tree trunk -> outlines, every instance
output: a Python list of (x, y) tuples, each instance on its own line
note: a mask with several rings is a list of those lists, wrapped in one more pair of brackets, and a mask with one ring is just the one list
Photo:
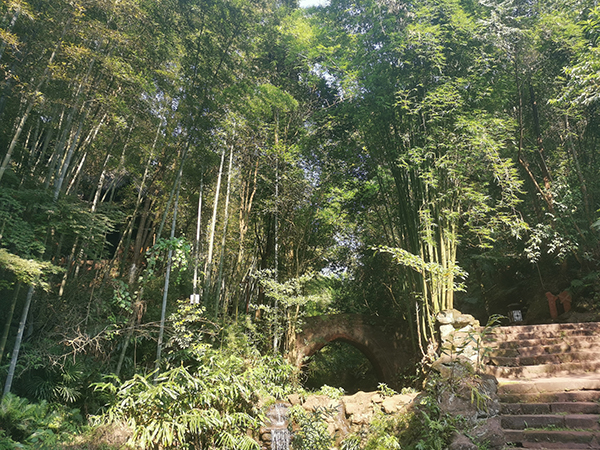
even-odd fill
[(31, 176), (34, 178), (39, 177), (38, 166), (43, 165), (44, 158), (46, 154), (48, 148), (54, 134), (54, 129), (52, 126), (58, 107), (55, 106), (50, 114), (52, 118), (49, 122), (45, 124), (46, 129), (44, 133), (44, 138), (43, 142), (42, 147), (38, 155), (34, 165), (31, 171)]
[(17, 361), (22, 341), (24, 331), (28, 315), (34, 292), (34, 285), (32, 284), (29, 289), (20, 322), (13, 350), (10, 364), (3, 392), (3, 397), (7, 395), (10, 392), (16, 368)]
[[(220, 165), (218, 175), (215, 191), (215, 196), (209, 236), (209, 243), (207, 256), (205, 264), (205, 277), (204, 296), (203, 294), (205, 305), (208, 302), (211, 289), (211, 283), (212, 261), (214, 245), (215, 232), (217, 217), (219, 195), (225, 156), (225, 151), (223, 151), (221, 157)], [(216, 317), (217, 312), (215, 309), (214, 313)]]
[(8, 311), (5, 324), (0, 341), (0, 364), (2, 361), (3, 355), (7, 340), (14, 313), (15, 308), (22, 283), (18, 282), (14, 292), (12, 301)]
[(570, 129), (569, 118), (567, 114), (565, 116), (566, 140), (571, 153), (577, 174), (580, 183), (580, 187), (582, 194), (586, 218), (589, 225), (591, 225), (592, 221), (592, 217), (590, 205), (591, 203), (585, 180), (580, 164), (579, 159), (576, 148), (574, 144)]
[(13, 152), (16, 146), (18, 140), (34, 104), (34, 100), (30, 100), (24, 113), (21, 118), (7, 152), (0, 166), (0, 182), (11, 160)]
[[(226, 194), (224, 212), (224, 221), (221, 246), (221, 252), (217, 283), (217, 290), (215, 298), (215, 311), (218, 312), (220, 299), (222, 292), (221, 292), (223, 276), (223, 271), (225, 255), (227, 231), (228, 226), (229, 214), (230, 191), (233, 160), (233, 143), (230, 150), (229, 165), (227, 180)], [(224, 300), (224, 314), (226, 314), (227, 304)]]
[(190, 298), (192, 304), (199, 304), (198, 283), (198, 270), (200, 255), (201, 220), (202, 211), (203, 189), (204, 185), (203, 180), (203, 172), (202, 174), (200, 187), (199, 194), (197, 216), (196, 233), (194, 247), (194, 265), (193, 286), (193, 290), (191, 300)]
[[(258, 163), (258, 159), (256, 157), (251, 178), (245, 180), (242, 186), (240, 199), (239, 218), (239, 242), (238, 253), (235, 265), (235, 267), (239, 275), (236, 279), (238, 282), (238, 286), (242, 284), (247, 271), (246, 268), (242, 268), (242, 264), (244, 259), (244, 247), (245, 239), (249, 226), (250, 214), (252, 207), (254, 197), (257, 191)], [(238, 301), (238, 297), (236, 294), (235, 299), (236, 320), (237, 322)]]
[[(5, 109), (7, 101), (11, 93), (14, 83), (14, 78), (10, 76), (4, 83), (4, 87), (0, 96), (0, 120), (2, 119)], [(6, 74), (13, 73), (15, 68), (16, 63), (13, 63), (11, 67)]]
[[(279, 145), (278, 128), (279, 122), (277, 112), (275, 116), (276, 123), (275, 128), (275, 140), (274, 140), (277, 151), (276, 152), (275, 195), (274, 240), (274, 275), (275, 281), (279, 281), (278, 271), (279, 231), (279, 153)], [(278, 300), (275, 298), (273, 309), (274, 320), (273, 339), (273, 352), (277, 354), (279, 343), (279, 335), (277, 331), (277, 317), (279, 313), (278, 308), (279, 310)]]
[(55, 181), (54, 200), (56, 201), (58, 198), (68, 169), (74, 152), (78, 142), (80, 133), (81, 133), (86, 114), (84, 113), (81, 119), (77, 130), (72, 138), (68, 151), (59, 173), (57, 180)]
[[(74, 171), (69, 184), (66, 191), (66, 196), (70, 193), (73, 187), (77, 185), (76, 181), (78, 180), (83, 166), (85, 162), (87, 155), (87, 151), (80, 159), (79, 163)], [(107, 113), (105, 113), (101, 120), (92, 132), (90, 132), (81, 146), (82, 149), (85, 148), (93, 142), (98, 134), (99, 131), (104, 122), (107, 117)], [(106, 161), (105, 161), (101, 175), (105, 175)], [(110, 150), (107, 154), (110, 155)], [(113, 148), (111, 144), (110, 149)]]
[(129, 274), (129, 284), (131, 285), (135, 282), (138, 269), (142, 265), (143, 254), (142, 250), (144, 245), (145, 230), (147, 226), (148, 219), (153, 201), (149, 196), (145, 198), (143, 210), (141, 214), (137, 232), (133, 247), (132, 262)]
[(79, 263), (79, 261), (76, 261), (75, 255), (78, 247), (79, 237), (78, 235), (74, 242), (69, 256), (67, 262), (67, 266), (62, 279), (58, 294), (59, 299), (63, 296), (65, 287), (70, 273), (71, 273), (71, 268)]
[[(172, 199), (176, 191), (178, 196), (179, 190), (179, 182), (180, 182), (189, 147), (189, 141), (188, 141), (182, 155), (176, 182), (175, 182), (165, 209), (162, 220), (156, 235), (156, 240), (160, 239), (163, 227), (166, 220)], [(124, 343), (115, 373), (118, 376), (120, 372), (121, 366), (135, 327), (131, 326)], [(144, 287), (148, 279), (148, 272), (146, 272), (138, 288), (137, 295), (137, 301), (139, 304), (142, 300), (144, 291)], [(161, 344), (157, 348), (157, 365), (158, 367), (161, 349), (160, 351)], [(173, 213), (176, 214), (176, 208)], [(153, 253), (152, 255), (149, 257), (153, 257)]]
[[(535, 99), (533, 87), (530, 83), (529, 89), (530, 91), (530, 99), (534, 121), (534, 131), (536, 135), (536, 139), (538, 146), (538, 153), (540, 158), (545, 189), (542, 189), (530, 168), (528, 163), (521, 154), (521, 146), (519, 153), (519, 161), (528, 174), (537, 190), (545, 201), (549, 212), (555, 214), (551, 189), (551, 178), (543, 153), (543, 142), (541, 132), (537, 102)], [(522, 101), (520, 97), (519, 101)]]
[[(164, 123), (161, 120), (157, 129), (154, 141), (146, 162), (144, 170), (133, 213), (132, 213), (125, 232), (124, 235), (124, 240), (120, 241), (124, 243), (124, 254), (120, 266), (120, 273), (124, 272), (125, 261), (128, 253), (135, 221), (144, 195), (144, 190), (147, 188), (146, 183), (152, 162), (154, 158), (154, 153), (160, 132)], [(132, 266), (129, 271), (130, 275), (137, 272), (137, 261), (134, 253), (133, 257)], [(120, 247), (120, 244), (117, 249)]]
[[(167, 268), (166, 272), (165, 279), (161, 312), (161, 316), (157, 346), (157, 351), (155, 363), (155, 379), (158, 374), (158, 370), (160, 367), (160, 363), (166, 315), (167, 300), (169, 288), (169, 283), (172, 266), (173, 249), (170, 247), (168, 254)], [(170, 237), (173, 239), (175, 235), (175, 231), (178, 207), (179, 196), (181, 184), (181, 179), (182, 171), (180, 171), (176, 180), (177, 186), (177, 191), (174, 204), (172, 224)]]
[[(11, 21), (6, 31), (10, 32), (14, 26), (21, 12), (21, 7), (22, 6), (18, 5), (14, 13)], [(1, 60), (6, 47), (6, 41), (2, 41), (0, 45), (0, 60)]]

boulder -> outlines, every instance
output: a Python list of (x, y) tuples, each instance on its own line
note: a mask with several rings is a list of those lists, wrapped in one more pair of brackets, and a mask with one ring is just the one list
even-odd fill
[(378, 405), (382, 404), (386, 398), (380, 394), (378, 393), (371, 397), (371, 402)]
[(368, 410), (372, 411), (372, 399), (375, 395), (372, 393), (360, 391), (355, 394), (350, 396), (346, 396), (341, 399), (345, 407), (346, 413), (350, 415), (356, 414), (364, 412)]
[(374, 412), (373, 409), (373, 398), (378, 394), (369, 393), (360, 391), (351, 396), (348, 396), (341, 398), (345, 408), (346, 414), (351, 423), (359, 425), (367, 425), (372, 417)]
[(477, 443), (486, 444), (489, 450), (503, 450), (505, 447), (505, 435), (501, 425), (501, 421), (500, 417), (494, 417), (480, 422), (477, 426), (474, 427), (470, 434)]
[(389, 397), (385, 398), (381, 405), (383, 412), (387, 414), (394, 414), (403, 411), (413, 400), (416, 394), (412, 395), (399, 394)]
[(471, 359), (461, 354), (452, 356), (448, 354), (444, 354), (433, 362), (431, 368), (439, 373), (443, 379), (454, 379), (472, 375), (473, 371)]
[(444, 342), (450, 339), (455, 330), (454, 326), (451, 324), (444, 324), (439, 327), (440, 337), (441, 341)]
[(302, 404), (302, 396), (298, 394), (290, 394), (288, 397), (288, 402), (293, 406), (299, 405)]
[(469, 325), (476, 327), (480, 326), (479, 321), (475, 319), (472, 315), (468, 314), (464, 314), (459, 311), (455, 309), (451, 309), (440, 312), (436, 317), (436, 320), (439, 325), (452, 325), (455, 329), (459, 329)]
[(325, 395), (309, 395), (306, 399), (302, 406), (305, 410), (311, 412), (317, 410), (327, 411), (335, 409), (340, 405), (340, 401), (331, 398)]
[(441, 325), (449, 325), (447, 324), (453, 325), (455, 321), (456, 318), (461, 315), (460, 311), (459, 311), (455, 309), (451, 309), (449, 310), (441, 311), (436, 317), (437, 322)]
[(472, 327), (479, 327), (480, 325), (479, 321), (469, 314), (460, 314), (459, 316), (455, 318), (454, 324), (455, 328), (462, 328), (470, 326), (472, 330)]
[(438, 397), (440, 410), (450, 415), (454, 416), (459, 415), (465, 418), (468, 425), (475, 426), (480, 420), (494, 417), (498, 415), (500, 408), (500, 403), (497, 394), (497, 382), (494, 377), (483, 375), (482, 376), (464, 374), (448, 382), (443, 379), (440, 383), (440, 393)]
[(468, 437), (463, 434), (455, 433), (449, 446), (447, 450), (477, 450), (478, 446), (472, 442)]

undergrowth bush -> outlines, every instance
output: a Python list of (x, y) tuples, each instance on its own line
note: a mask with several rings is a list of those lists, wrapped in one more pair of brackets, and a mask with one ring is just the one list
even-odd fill
[(333, 439), (328, 430), (326, 420), (327, 415), (337, 414), (337, 410), (332, 411), (317, 409), (309, 412), (300, 406), (296, 405), (289, 409), (289, 418), (297, 428), (292, 437), (292, 448), (295, 450), (328, 450), (332, 447)]
[(346, 436), (340, 446), (341, 450), (442, 450), (447, 448), (453, 434), (460, 425), (460, 417), (453, 417), (441, 411), (436, 400), (435, 386), (430, 383), (426, 391), (419, 396), (413, 408), (398, 414), (390, 415), (377, 415), (371, 419), (368, 427)]
[(132, 442), (142, 448), (164, 448), (183, 447), (190, 444), (202, 449), (215, 442), (222, 449), (258, 449), (256, 442), (246, 435), (246, 430), (258, 429), (259, 423), (258, 416), (252, 405), (256, 400), (245, 382), (227, 373), (212, 373), (208, 371), (191, 373), (184, 367), (178, 367), (159, 374), (155, 383), (152, 382), (153, 374), (147, 376), (137, 375), (121, 384), (99, 383), (97, 388), (111, 391), (115, 397), (115, 401), (103, 416), (98, 420), (112, 423), (124, 421), (133, 429)]
[[(435, 393), (431, 390), (427, 390), (418, 402), (413, 411), (404, 416), (404, 424), (403, 429), (399, 434), (399, 439), (402, 449), (411, 450), (444, 450), (449, 444), (452, 436), (460, 424), (461, 416), (452, 416), (440, 410)], [(433, 388), (429, 385), (429, 389)]]
[(126, 422), (133, 431), (131, 442), (142, 448), (201, 448), (241, 450), (259, 449), (259, 445), (247, 432), (256, 434), (265, 419), (257, 406), (259, 397), (266, 396), (282, 397), (292, 392), (291, 380), (294, 369), (280, 357), (260, 355), (227, 347), (216, 349), (207, 344), (194, 345), (194, 361), (191, 369), (182, 365), (165, 370), (157, 374), (135, 375), (132, 379), (122, 382), (113, 378), (96, 384), (96, 388), (108, 394), (110, 398), (109, 405), (104, 414), (95, 418), (95, 423), (109, 423)]
[(82, 423), (82, 418), (78, 409), (70, 409), (60, 405), (42, 401), (38, 403), (30, 403), (27, 399), (21, 398), (9, 393), (3, 397), (0, 403), (0, 450), (10, 450), (20, 448), (33, 450), (59, 448), (59, 444), (67, 435), (77, 432)]
[(398, 450), (406, 448), (400, 445), (400, 438), (406, 431), (409, 424), (409, 418), (412, 417), (411, 413), (403, 413), (391, 416), (377, 415), (369, 422), (369, 427), (348, 435), (343, 440), (340, 446), (341, 450)]

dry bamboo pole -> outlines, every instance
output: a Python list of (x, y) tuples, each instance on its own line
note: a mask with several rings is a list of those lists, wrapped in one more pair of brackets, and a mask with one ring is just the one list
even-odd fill
[[(225, 156), (225, 149), (222, 152), (215, 192), (213, 207), (212, 217), (210, 225), (208, 250), (204, 268), (205, 276), (204, 294), (203, 295), (205, 304), (208, 301), (211, 289), (211, 282), (212, 262), (214, 246), (215, 232), (217, 217), (221, 182)], [(215, 309), (214, 313), (216, 316), (217, 312)]]
[(201, 221), (202, 215), (202, 204), (203, 198), (204, 178), (202, 172), (199, 194), (197, 216), (196, 228), (196, 232), (194, 246), (194, 269), (192, 293), (191, 302), (193, 304), (199, 304), (198, 283), (198, 270), (200, 254)]
[[(170, 277), (173, 261), (173, 248), (171, 247), (168, 252), (167, 268), (165, 278), (161, 311), (161, 317), (159, 329), (159, 334), (157, 344), (157, 350), (155, 364), (155, 381), (157, 376), (160, 365), (166, 315), (166, 311)], [(177, 190), (174, 203), (173, 214), (170, 237), (172, 241), (174, 239), (178, 208), (179, 197), (181, 185), (181, 179), (182, 171), (180, 171), (176, 182), (177, 186)]]
[[(229, 217), (229, 208), (231, 188), (231, 183), (233, 160), (233, 155), (234, 145), (232, 144), (230, 149), (229, 166), (228, 171), (226, 193), (224, 211), (224, 220), (222, 236), (221, 249), (217, 283), (217, 291), (215, 297), (215, 311), (218, 312), (220, 299), (222, 292), (221, 293), (222, 288), (221, 284), (223, 279), (223, 271), (225, 254), (226, 240)], [(226, 302), (223, 300), (224, 309), (224, 313), (226, 313)]]
[(35, 288), (33, 284), (31, 284), (28, 291), (19, 326), (13, 350), (8, 372), (3, 391), (3, 397), (9, 393), (11, 389), (21, 345), (24, 331)]
[(13, 294), (13, 298), (10, 306), (8, 309), (5, 325), (2, 334), (0, 338), (0, 364), (3, 357), (6, 344), (10, 328), (10, 325), (12, 321), (16, 304), (22, 283), (19, 281), (17, 285)]

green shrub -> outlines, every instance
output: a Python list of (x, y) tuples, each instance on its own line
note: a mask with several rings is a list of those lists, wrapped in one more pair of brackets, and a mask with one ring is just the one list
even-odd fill
[(183, 366), (160, 373), (153, 384), (153, 374), (146, 376), (136, 375), (118, 386), (108, 383), (98, 384), (99, 389), (109, 389), (114, 393), (115, 401), (104, 416), (100, 417), (99, 421), (113, 422), (124, 421), (133, 429), (132, 442), (142, 448), (171, 447), (184, 447), (190, 444), (203, 448), (213, 445), (220, 449), (258, 449), (258, 444), (246, 434), (246, 430), (256, 430), (260, 423), (258, 416), (252, 407), (256, 400), (249, 386), (240, 378), (222, 371), (200, 370), (192, 374)]
[(399, 436), (401, 448), (409, 450), (442, 450), (447, 448), (452, 435), (457, 428), (457, 424), (458, 418), (452, 417), (440, 411), (436, 400), (430, 392), (429, 395), (423, 397), (413, 413), (409, 413), (405, 417), (406, 422), (403, 430)]
[(390, 418), (381, 416), (373, 419), (370, 424), (364, 450), (400, 450), (400, 444), (397, 436), (398, 432), (397, 428), (399, 424), (398, 418)]
[(6, 433), (4, 430), (0, 429), (0, 450), (12, 450), (16, 449), (23, 448), (23, 445), (15, 441), (6, 435)]
[(11, 394), (6, 394), (0, 403), (0, 449), (28, 448), (35, 449), (52, 448), (57, 446), (62, 437), (69, 433), (75, 432), (82, 421), (79, 411), (75, 409), (68, 409), (56, 404), (51, 404), (45, 401), (38, 403), (31, 403), (27, 400)]
[(368, 428), (364, 428), (360, 431), (347, 435), (341, 443), (341, 450), (400, 450), (399, 436), (405, 431), (408, 423), (407, 418), (410, 414), (400, 414), (389, 416), (378, 414), (371, 421)]
[(133, 429), (132, 443), (142, 448), (201, 448), (243, 450), (259, 449), (258, 443), (248, 435), (248, 431), (257, 432), (263, 421), (262, 413), (257, 408), (260, 393), (277, 393), (281, 395), (291, 390), (290, 377), (292, 369), (282, 358), (273, 356), (266, 357), (214, 348), (205, 344), (203, 348), (195, 346), (195, 370), (181, 366), (163, 371), (157, 375), (135, 375), (132, 379), (122, 382), (115, 380), (96, 384), (96, 388), (111, 396), (109, 407), (103, 415), (95, 418), (95, 423), (110, 423), (125, 422)]
[(333, 411), (318, 409), (308, 412), (298, 405), (289, 409), (288, 413), (291, 422), (298, 428), (295, 432), (292, 439), (292, 448), (295, 450), (328, 450), (332, 447), (333, 439), (328, 432), (326, 420), (326, 416), (332, 414), (337, 414), (337, 410)]

